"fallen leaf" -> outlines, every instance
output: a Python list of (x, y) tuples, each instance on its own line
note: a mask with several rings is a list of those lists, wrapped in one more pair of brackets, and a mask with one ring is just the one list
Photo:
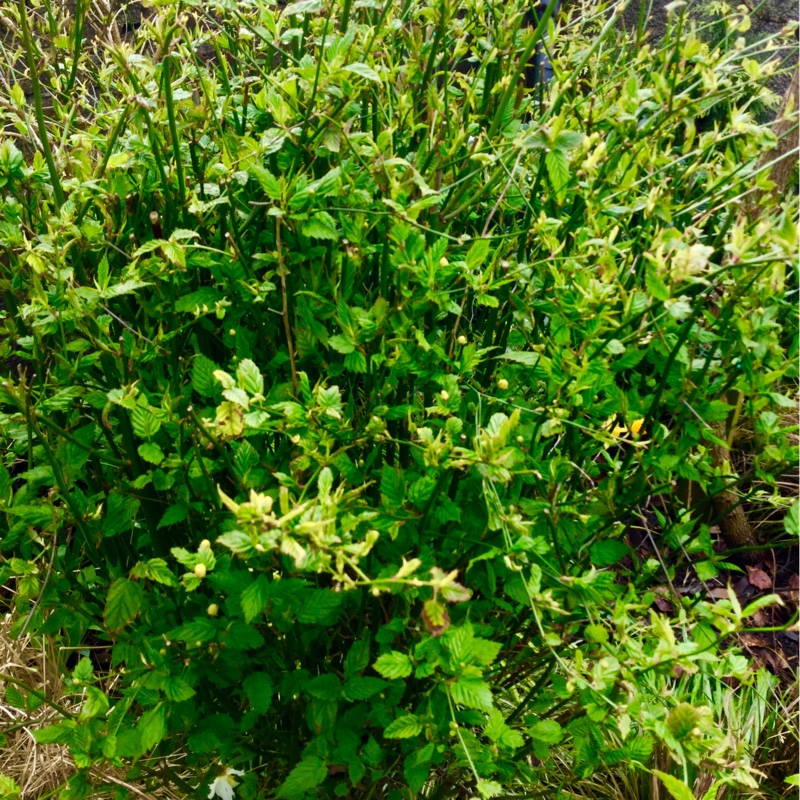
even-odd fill
[(762, 590), (772, 589), (772, 581), (768, 574), (763, 570), (759, 568), (747, 566), (748, 577), (750, 584)]
[(716, 599), (728, 599), (728, 589), (720, 587), (709, 590), (708, 594), (711, 598)]

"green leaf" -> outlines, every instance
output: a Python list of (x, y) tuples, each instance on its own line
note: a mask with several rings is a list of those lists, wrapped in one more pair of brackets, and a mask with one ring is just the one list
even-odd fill
[(144, 576), (149, 579), (168, 586), (177, 586), (177, 581), (175, 576), (167, 564), (165, 560), (158, 558), (148, 559), (145, 565)]
[(203, 643), (213, 640), (216, 635), (216, 627), (210, 620), (204, 617), (199, 617), (185, 624), (170, 632), (169, 637), (175, 640), (190, 643), (194, 643), (198, 642)]
[(674, 800), (694, 800), (694, 795), (691, 789), (681, 780), (673, 776), (655, 769), (653, 772), (658, 776), (665, 786)]
[(274, 691), (273, 683), (269, 675), (264, 672), (254, 672), (247, 676), (243, 683), (243, 690), (254, 711), (259, 714), (264, 714), (269, 709)]
[(141, 738), (141, 746), (144, 753), (156, 746), (164, 736), (166, 732), (166, 706), (160, 703), (158, 706), (146, 712), (142, 716), (137, 726), (137, 729)]
[(243, 359), (239, 364), (237, 368), (236, 374), (238, 385), (252, 395), (262, 395), (264, 390), (264, 379), (257, 365), (250, 359)]
[(522, 364), (528, 366), (535, 367), (538, 363), (541, 357), (540, 354), (532, 351), (513, 351), (498, 355), (497, 358)]
[(122, 629), (136, 617), (140, 611), (143, 598), (143, 591), (140, 585), (125, 578), (119, 578), (113, 582), (108, 592), (104, 614), (104, 621), (107, 628), (113, 633)]
[(165, 456), (160, 446), (154, 443), (144, 443), (138, 447), (138, 453), (147, 462), (157, 465), (163, 461)]
[(195, 690), (184, 680), (178, 676), (170, 676), (165, 678), (162, 684), (162, 689), (166, 697), (173, 702), (182, 702), (191, 698), (196, 694)]
[(241, 605), (245, 618), (246, 622), (250, 623), (260, 615), (266, 607), (268, 602), (270, 590), (270, 582), (262, 574), (242, 592), (241, 599)]
[(339, 698), (341, 691), (341, 687), (338, 678), (334, 675), (329, 673), (325, 673), (314, 678), (307, 683), (305, 688), (308, 693), (317, 698), (323, 700), (334, 700)]
[(408, 677), (411, 673), (413, 668), (410, 658), (406, 655), (397, 651), (391, 651), (380, 656), (376, 661), (373, 668), (385, 678), (389, 680)]
[(231, 650), (252, 650), (261, 647), (264, 643), (264, 638), (254, 627), (240, 620), (232, 622), (224, 635), (224, 642), (226, 647)]
[(302, 800), (306, 793), (320, 785), (327, 776), (327, 769), (324, 762), (316, 756), (310, 756), (303, 759), (291, 772), (285, 781), (278, 790), (277, 797), (287, 800)]
[(297, 615), (298, 621), (308, 624), (316, 623), (326, 625), (332, 625), (338, 617), (344, 595), (329, 589), (318, 589), (309, 593)]
[(349, 700), (363, 700), (368, 698), (388, 687), (388, 683), (378, 678), (370, 677), (354, 677), (346, 681), (343, 688), (343, 694)]
[(93, 686), (87, 686), (85, 690), (86, 698), (81, 708), (80, 715), (81, 719), (87, 720), (98, 716), (105, 715), (109, 707), (109, 701), (104, 692)]
[(370, 643), (369, 632), (367, 629), (365, 638), (354, 642), (351, 646), (347, 654), (344, 667), (346, 677), (351, 678), (357, 676), (369, 666), (369, 661)]
[(560, 724), (554, 720), (542, 720), (533, 724), (528, 730), (528, 732), (532, 739), (548, 744), (554, 745), (559, 743), (563, 737), (563, 730)]
[(250, 536), (242, 531), (236, 530), (228, 532), (217, 538), (217, 542), (230, 550), (237, 555), (248, 556), (255, 555), (257, 552)]
[(800, 536), (800, 500), (795, 500), (787, 511), (784, 520), (784, 526), (786, 531), (790, 536), (795, 537)]
[(473, 271), (484, 266), (489, 254), (490, 244), (490, 240), (486, 238), (479, 238), (473, 242), (466, 256), (466, 266), (468, 270)]
[(482, 798), (492, 798), (498, 796), (503, 792), (503, 786), (499, 783), (495, 781), (480, 780), (477, 784), (477, 788), (479, 793)]
[(34, 731), (34, 737), (37, 743), (42, 744), (69, 743), (73, 736), (75, 731), (75, 722), (69, 720)]
[(491, 689), (488, 684), (478, 678), (460, 678), (450, 686), (450, 693), (454, 702), (467, 708), (471, 708), (489, 712), (493, 707), (493, 700)]
[(317, 214), (305, 222), (302, 226), (302, 233), (309, 237), (323, 240), (338, 241), (339, 234), (332, 219), (327, 219), (328, 215)]
[(12, 778), (2, 774), (0, 774), (0, 800), (20, 800), (21, 794), (21, 790), (18, 784)]
[(563, 192), (567, 185), (570, 177), (568, 160), (566, 155), (561, 149), (551, 149), (545, 157), (545, 160), (549, 176), (554, 189), (560, 200), (563, 196)]
[(415, 715), (404, 715), (394, 720), (384, 731), (385, 738), (394, 738), (401, 739), (410, 738), (417, 735), (422, 732), (424, 726), (421, 720)]
[(220, 368), (212, 361), (202, 354), (198, 354), (193, 358), (191, 380), (193, 389), (202, 397), (211, 397), (217, 394), (219, 390), (219, 385), (214, 377), (214, 372)]
[(616, 540), (606, 540), (594, 542), (590, 548), (590, 555), (593, 564), (600, 567), (612, 565), (618, 562), (632, 551), (624, 542)]
[(380, 489), (382, 497), (382, 502), (387, 506), (387, 510), (391, 513), (401, 509), (405, 499), (406, 484), (402, 472), (398, 469), (388, 464), (384, 464), (381, 475), (381, 484)]
[(358, 62), (343, 67), (344, 71), (351, 72), (370, 81), (380, 84), (381, 80), (380, 75), (373, 69), (364, 63)]

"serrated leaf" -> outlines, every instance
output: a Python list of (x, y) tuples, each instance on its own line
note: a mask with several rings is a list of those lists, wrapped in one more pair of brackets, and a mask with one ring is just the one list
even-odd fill
[(266, 578), (262, 575), (242, 592), (240, 603), (245, 617), (246, 622), (250, 623), (260, 615), (267, 606), (270, 590), (270, 585)]
[(554, 720), (542, 720), (533, 724), (528, 730), (528, 732), (532, 739), (548, 744), (558, 744), (563, 737), (563, 730), (560, 724)]
[(671, 795), (676, 800), (694, 800), (694, 795), (691, 789), (681, 780), (673, 776), (655, 769), (653, 772), (658, 776)]
[(394, 720), (385, 730), (383, 735), (387, 738), (392, 738), (401, 739), (410, 738), (417, 735), (423, 731), (423, 724), (421, 720), (414, 715), (404, 715)]
[(784, 527), (787, 533), (791, 536), (796, 537), (800, 536), (800, 500), (795, 500), (787, 511), (784, 520)]
[(146, 752), (154, 747), (159, 743), (166, 733), (166, 706), (160, 705), (146, 712), (142, 716), (137, 726), (137, 729), (141, 738), (141, 744), (142, 750)]
[(160, 446), (157, 444), (150, 442), (142, 444), (138, 448), (138, 453), (147, 462), (157, 465), (163, 461), (165, 456)]
[(291, 772), (285, 781), (278, 790), (277, 797), (286, 800), (302, 800), (306, 793), (320, 785), (327, 776), (327, 768), (322, 760), (314, 756), (310, 756), (303, 759)]
[(339, 238), (339, 234), (331, 220), (329, 220), (318, 214), (312, 217), (303, 224), (301, 229), (303, 234), (308, 237), (323, 240), (337, 241)]
[(104, 616), (105, 625), (112, 633), (121, 630), (137, 616), (141, 608), (143, 593), (141, 586), (125, 578), (119, 578), (112, 583), (107, 595)]
[(512, 351), (498, 355), (496, 358), (522, 364), (528, 366), (535, 367), (541, 358), (540, 354), (532, 351)]
[(174, 630), (170, 633), (170, 637), (177, 641), (192, 643), (199, 642), (204, 643), (210, 641), (216, 637), (216, 627), (210, 620), (202, 617), (198, 617)]
[(181, 522), (187, 518), (190, 510), (183, 504), (177, 504), (168, 508), (158, 523), (157, 528), (166, 527)]
[(351, 646), (345, 659), (345, 675), (349, 678), (355, 677), (366, 669), (369, 665), (369, 654), (370, 648), (369, 631), (365, 631), (365, 638), (354, 642)]
[(397, 651), (391, 651), (381, 655), (376, 661), (373, 668), (385, 678), (389, 680), (408, 677), (412, 671), (412, 664), (410, 658), (406, 655)]
[(563, 195), (563, 191), (567, 185), (570, 177), (568, 160), (566, 155), (561, 149), (551, 149), (545, 157), (545, 160), (549, 176), (554, 190), (560, 199)]
[(608, 566), (615, 564), (631, 552), (631, 549), (623, 542), (616, 540), (606, 540), (602, 541), (594, 542), (590, 548), (590, 554), (592, 563), (599, 567)]
[(257, 552), (249, 535), (241, 531), (235, 530), (228, 532), (217, 538), (216, 542), (231, 550), (236, 555), (253, 555)]
[(477, 784), (477, 788), (481, 798), (492, 798), (497, 796), (503, 792), (503, 786), (499, 783), (495, 781), (480, 780)]
[(238, 385), (252, 395), (259, 395), (263, 394), (264, 386), (264, 379), (257, 365), (250, 359), (243, 359), (239, 364), (237, 368), (236, 374)]
[(450, 687), (450, 693), (454, 702), (467, 708), (471, 708), (488, 712), (493, 708), (493, 699), (490, 686), (480, 679), (472, 678), (458, 678)]
[(193, 358), (192, 367), (191, 380), (193, 389), (202, 397), (212, 397), (220, 390), (217, 382), (214, 377), (214, 372), (220, 368), (211, 360), (202, 354), (198, 354)]
[(329, 589), (318, 589), (309, 592), (297, 614), (297, 618), (301, 623), (311, 624), (315, 623), (326, 625), (333, 624), (338, 617), (344, 595)]
[(351, 72), (370, 81), (380, 84), (381, 80), (380, 75), (373, 69), (364, 63), (356, 62), (342, 68), (346, 71)]
[(178, 676), (170, 676), (165, 678), (162, 684), (162, 689), (166, 697), (173, 702), (182, 702), (191, 698), (196, 694), (195, 690), (184, 680)]
[(386, 681), (376, 678), (367, 676), (365, 677), (354, 677), (345, 682), (343, 689), (344, 696), (349, 700), (365, 700), (381, 691), (389, 685)]
[(105, 693), (96, 687), (92, 686), (87, 686), (85, 690), (86, 698), (81, 708), (80, 715), (81, 719), (91, 719), (98, 716), (105, 715), (109, 707), (109, 700)]
[(66, 743), (70, 741), (74, 733), (75, 723), (71, 721), (66, 721), (58, 724), (42, 728), (33, 732), (34, 737), (37, 743), (42, 744)]
[(19, 800), (21, 794), (21, 790), (18, 784), (11, 777), (0, 774), (0, 800)]
[(384, 464), (381, 475), (381, 484), (380, 489), (384, 505), (388, 506), (388, 511), (400, 510), (405, 499), (406, 484), (402, 472), (398, 469), (388, 464)]
[(264, 672), (255, 672), (247, 676), (243, 683), (243, 689), (248, 700), (254, 711), (259, 714), (264, 714), (270, 707), (274, 689), (270, 676)]
[(309, 694), (321, 700), (335, 700), (340, 696), (341, 688), (338, 678), (334, 675), (329, 673), (325, 673), (312, 679), (306, 684), (305, 689)]

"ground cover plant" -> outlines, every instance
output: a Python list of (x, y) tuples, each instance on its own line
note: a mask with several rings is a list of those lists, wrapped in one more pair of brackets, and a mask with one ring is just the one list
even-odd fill
[[(675, 3), (666, 40), (653, 46), (617, 33), (619, 8), (586, 3), (537, 19), (523, 3), (435, 2), (157, 3), (133, 35), (122, 30), (118, 12), (80, 2), (71, 17), (21, 2), (4, 6), (6, 71), (5, 131), (0, 148), (4, 379), (0, 393), (0, 550), (14, 634), (49, 638), (80, 657), (65, 662), (80, 710), (6, 675), (6, 701), (34, 716), (44, 703), (64, 719), (35, 731), (38, 742), (67, 745), (77, 769), (59, 796), (79, 799), (100, 790), (103, 768), (115, 770), (117, 793), (169, 785), (188, 796), (258, 798), (571, 797), (571, 784), (624, 770), (638, 786), (682, 800), (760, 789), (754, 758), (769, 716), (757, 702), (773, 685), (744, 655), (736, 635), (762, 626), (757, 617), (785, 601), (769, 591), (743, 606), (726, 579), (762, 548), (797, 540), (799, 507), (780, 493), (779, 477), (795, 459), (786, 416), (796, 405), (796, 197), (771, 193), (772, 130), (755, 122), (751, 108), (778, 105), (766, 84), (782, 62), (781, 42), (745, 40), (747, 10), (717, 6), (729, 35), (711, 47)], [(752, 501), (775, 512), (760, 541), (723, 539), (725, 513)], [(753, 725), (724, 726), (735, 687), (752, 691)], [(554, 67), (552, 83), (538, 84), (528, 64), (546, 50)], [(747, 430), (747, 469), (736, 473), (730, 453)], [(185, 755), (180, 771), (163, 758), (178, 749)]]

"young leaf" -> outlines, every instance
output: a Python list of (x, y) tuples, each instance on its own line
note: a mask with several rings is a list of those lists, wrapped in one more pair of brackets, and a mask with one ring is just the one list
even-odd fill
[(374, 669), (378, 672), (385, 678), (389, 680), (408, 677), (411, 673), (412, 669), (412, 663), (408, 656), (397, 651), (391, 651), (380, 656), (374, 664)]
[(673, 776), (655, 769), (653, 772), (658, 776), (665, 786), (674, 800), (694, 800), (694, 795), (691, 789), (681, 780)]
[(409, 738), (417, 735), (423, 731), (423, 724), (421, 720), (414, 715), (405, 715), (395, 719), (385, 730), (383, 735), (387, 738), (395, 738), (400, 739)]
[(141, 746), (143, 751), (148, 751), (161, 741), (166, 732), (166, 707), (163, 703), (144, 713), (137, 726), (137, 729), (141, 738)]
[(215, 363), (201, 353), (194, 357), (192, 364), (192, 375), (191, 379), (194, 390), (202, 397), (213, 397), (219, 390), (219, 385), (214, 376), (214, 372), (219, 369)]
[(243, 683), (243, 689), (254, 711), (259, 714), (264, 714), (270, 707), (274, 690), (271, 678), (266, 672), (254, 672), (247, 676)]
[(320, 785), (327, 776), (327, 769), (324, 762), (316, 756), (310, 756), (303, 759), (291, 772), (285, 781), (278, 790), (277, 797), (286, 800), (302, 800), (308, 792)]
[(450, 693), (454, 702), (467, 708), (471, 708), (488, 712), (493, 709), (493, 699), (490, 686), (480, 679), (472, 678), (460, 678), (450, 686)]
[(373, 69), (364, 63), (356, 62), (342, 68), (346, 71), (351, 72), (370, 81), (380, 84), (381, 80), (380, 75)]
[(105, 626), (113, 633), (119, 631), (133, 620), (138, 614), (141, 608), (143, 593), (141, 586), (125, 578), (119, 578), (112, 583), (107, 596), (104, 617)]

